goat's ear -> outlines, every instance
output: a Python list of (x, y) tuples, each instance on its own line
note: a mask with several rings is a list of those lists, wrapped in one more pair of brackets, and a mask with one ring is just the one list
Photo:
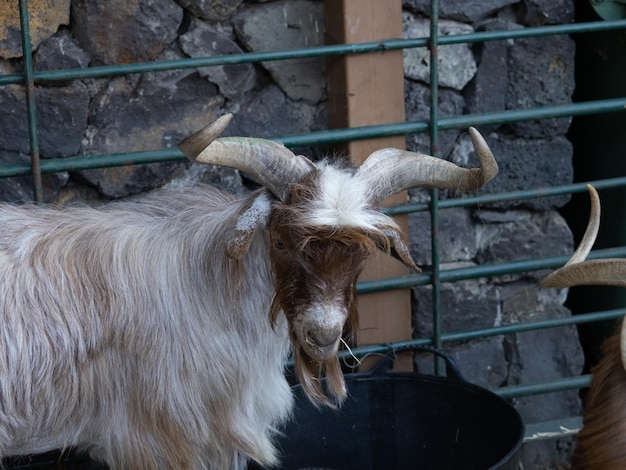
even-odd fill
[(389, 241), (390, 254), (410, 268), (419, 273), (421, 270), (415, 263), (410, 255), (410, 251), (399, 232), (393, 229), (383, 229), (383, 232), (387, 237)]
[(268, 225), (272, 202), (270, 194), (266, 190), (262, 189), (252, 194), (243, 204), (235, 224), (231, 231), (226, 243), (226, 255), (231, 258), (239, 260), (247, 253), (257, 228)]

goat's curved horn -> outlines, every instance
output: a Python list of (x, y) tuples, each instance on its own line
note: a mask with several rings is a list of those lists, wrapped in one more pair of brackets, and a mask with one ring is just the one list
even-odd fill
[(313, 164), (306, 157), (296, 155), (279, 142), (263, 139), (236, 137), (217, 138), (231, 120), (233, 114), (227, 114), (219, 118), (214, 122), (181, 142), (178, 147), (191, 161), (230, 167), (249, 173), (261, 184), (276, 196), (281, 197), (288, 184), (292, 182), (298, 181), (310, 172)]
[(595, 188), (591, 184), (586, 184), (589, 193), (591, 206), (590, 211), (589, 221), (582, 239), (578, 247), (570, 259), (565, 266), (579, 263), (585, 260), (589, 254), (597, 237), (600, 223), (601, 213), (601, 206), (599, 196)]
[(390, 148), (378, 150), (370, 155), (360, 167), (357, 174), (370, 183), (372, 200), (380, 200), (406, 189), (414, 187), (465, 190), (477, 189), (495, 177), (498, 172), (498, 166), (490, 149), (483, 137), (475, 128), (469, 127), (469, 133), (481, 167), (468, 169), (462, 168), (450, 162), (432, 156)]
[(542, 280), (541, 286), (546, 288), (553, 287), (568, 287), (576, 285), (613, 285), (626, 287), (626, 259), (602, 259), (585, 261), (596, 239), (599, 227), (601, 210), (599, 197), (597, 192), (593, 186), (587, 185), (591, 201), (591, 209), (589, 221), (586, 230), (578, 247), (568, 262), (561, 268), (555, 271)]
[(558, 288), (569, 287), (579, 285), (609, 285), (622, 287), (626, 287), (626, 259), (614, 258), (608, 258), (604, 259), (590, 260), (565, 266), (557, 270), (549, 275), (541, 281), (541, 286), (545, 288)]

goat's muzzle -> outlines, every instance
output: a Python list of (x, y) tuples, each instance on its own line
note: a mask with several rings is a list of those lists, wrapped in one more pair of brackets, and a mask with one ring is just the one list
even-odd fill
[(303, 349), (307, 356), (314, 360), (321, 361), (327, 360), (336, 356), (339, 346), (345, 321), (347, 315), (342, 312), (332, 309), (330, 313), (305, 320), (299, 323), (295, 329), (296, 336), (300, 342)]
[(330, 336), (325, 334), (321, 335), (314, 333), (307, 333), (305, 336), (302, 346), (305, 351), (312, 359), (320, 361), (329, 359), (335, 356), (337, 353), (339, 346), (341, 335), (334, 335)]

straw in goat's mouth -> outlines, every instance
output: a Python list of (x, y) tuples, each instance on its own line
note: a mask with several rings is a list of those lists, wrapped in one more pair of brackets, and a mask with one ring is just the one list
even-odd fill
[(319, 344), (309, 336), (305, 336), (304, 343), (309, 347), (311, 352), (309, 355), (313, 354), (320, 357), (316, 359), (323, 361), (328, 359), (327, 355), (329, 350), (332, 346), (330, 345), (326, 346), (322, 346)]
[(343, 338), (340, 338), (341, 343), (342, 343), (349, 353), (350, 355), (355, 361), (358, 367), (359, 366), (361, 365), (361, 361), (355, 356), (350, 347)]

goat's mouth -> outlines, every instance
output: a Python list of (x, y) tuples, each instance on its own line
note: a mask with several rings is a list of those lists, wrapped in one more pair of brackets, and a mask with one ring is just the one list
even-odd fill
[(313, 360), (322, 361), (330, 359), (336, 356), (339, 348), (340, 337), (328, 342), (323, 343), (308, 334), (305, 334), (302, 343), (302, 347), (305, 353)]

